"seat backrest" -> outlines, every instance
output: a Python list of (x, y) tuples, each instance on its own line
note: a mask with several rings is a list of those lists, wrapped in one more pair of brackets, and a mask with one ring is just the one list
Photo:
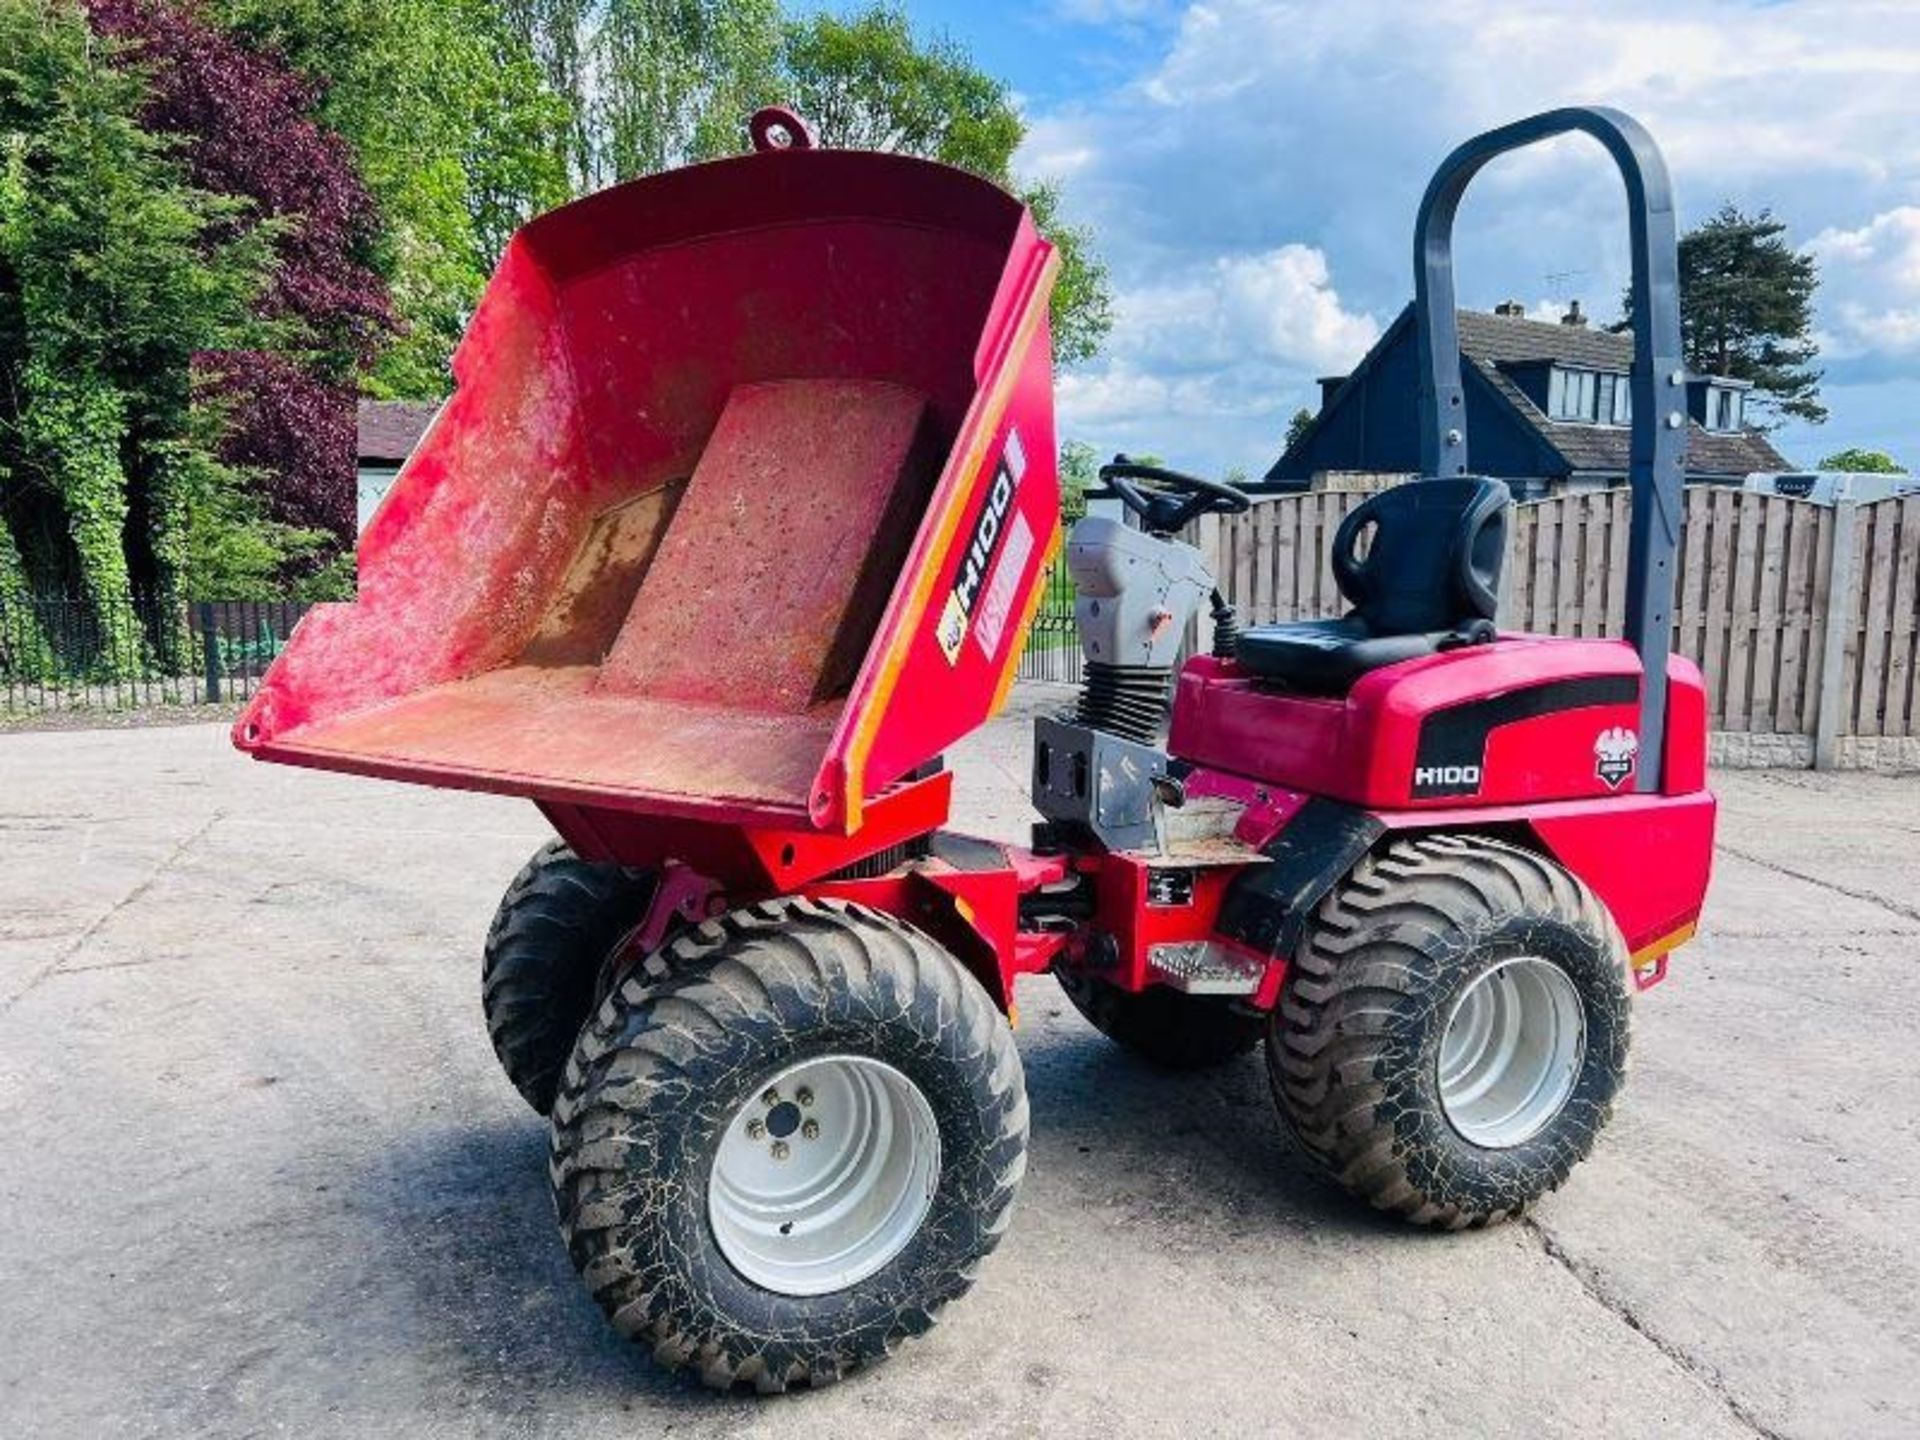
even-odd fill
[(1372, 496), (1349, 513), (1336, 531), (1330, 556), (1336, 580), (1362, 622), (1377, 636), (1453, 630), (1473, 620), (1493, 620), (1504, 554), (1511, 493), (1503, 482), (1481, 478), (1411, 480)]

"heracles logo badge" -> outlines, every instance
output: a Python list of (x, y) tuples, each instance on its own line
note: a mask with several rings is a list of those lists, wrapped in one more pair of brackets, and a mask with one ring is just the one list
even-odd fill
[(1601, 732), (1595, 741), (1596, 773), (1611, 789), (1617, 789), (1635, 770), (1639, 748), (1638, 737), (1634, 730), (1624, 727), (1611, 727)]

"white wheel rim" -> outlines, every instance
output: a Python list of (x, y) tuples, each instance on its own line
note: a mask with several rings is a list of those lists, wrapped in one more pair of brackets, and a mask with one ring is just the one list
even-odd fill
[(1442, 1037), (1437, 1065), (1441, 1105), (1450, 1124), (1466, 1140), (1485, 1149), (1512, 1148), (1538, 1135), (1560, 1112), (1573, 1092), (1584, 1056), (1585, 1012), (1573, 983), (1561, 967), (1543, 958), (1524, 956), (1503, 961), (1478, 976), (1456, 1000)]
[(919, 1088), (895, 1067), (868, 1057), (832, 1054), (793, 1065), (768, 1078), (731, 1118), (718, 1147), (708, 1188), (708, 1216), (715, 1240), (730, 1265), (749, 1282), (776, 1293), (798, 1296), (826, 1294), (846, 1288), (881, 1269), (908, 1245), (929, 1212), (940, 1173), (940, 1139), (932, 1108)]

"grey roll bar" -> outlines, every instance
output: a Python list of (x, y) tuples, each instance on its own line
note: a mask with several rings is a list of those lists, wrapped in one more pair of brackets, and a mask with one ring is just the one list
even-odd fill
[(1622, 111), (1596, 107), (1573, 107), (1546, 112), (1485, 133), (1460, 145), (1444, 160), (1426, 189), (1419, 211), (1415, 239), (1416, 313), (1422, 474), (1431, 478), (1469, 474), (1452, 257), (1452, 233), (1458, 205), (1469, 182), (1492, 158), (1565, 133), (1582, 132), (1599, 141), (1612, 156), (1625, 183), (1631, 232), (1633, 361), (1630, 477), (1632, 496), (1627, 575), (1626, 638), (1637, 650), (1643, 669), (1637, 790), (1658, 791), (1664, 772), (1668, 659), (1670, 651), (1676, 556), (1684, 520), (1683, 471), (1688, 432), (1680, 319), (1676, 223), (1671, 184), (1664, 158), (1646, 129)]

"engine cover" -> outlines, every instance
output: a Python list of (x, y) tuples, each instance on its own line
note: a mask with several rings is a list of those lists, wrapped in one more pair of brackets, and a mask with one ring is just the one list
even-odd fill
[(1089, 516), (1076, 523), (1068, 539), (1068, 565), (1076, 590), (1075, 621), (1087, 660), (1105, 665), (1172, 669), (1187, 626), (1215, 584), (1200, 551), (1183, 542), (1150, 535), (1108, 516)]
[[(1636, 653), (1624, 642), (1515, 636), (1404, 662), (1365, 674), (1344, 697), (1311, 697), (1266, 688), (1229, 662), (1202, 656), (1188, 663), (1179, 680), (1169, 745), (1175, 757), (1297, 791), (1380, 810), (1495, 806), (1611, 796), (1631, 791), (1640, 761), (1638, 727), (1641, 672)], [(1705, 700), (1699, 671), (1678, 657), (1669, 667), (1669, 752), (1659, 788), (1666, 794), (1692, 793), (1705, 784)]]

